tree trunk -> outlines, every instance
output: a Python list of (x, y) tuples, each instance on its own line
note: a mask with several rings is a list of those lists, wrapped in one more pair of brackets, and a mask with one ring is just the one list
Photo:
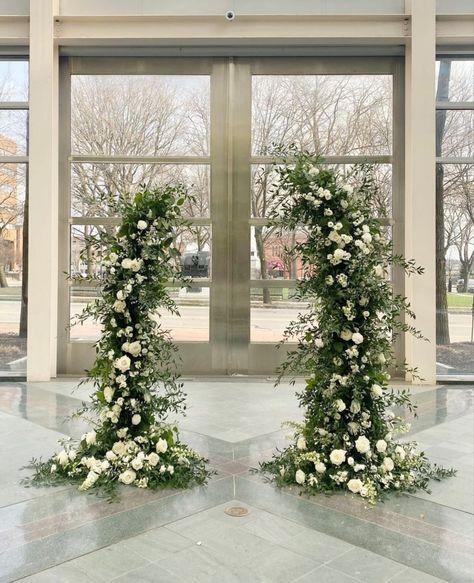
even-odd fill
[(28, 318), (28, 275), (29, 271), (28, 266), (28, 256), (29, 238), (28, 234), (29, 216), (29, 204), (28, 181), (28, 170), (26, 176), (26, 187), (24, 208), (23, 221), (23, 231), (22, 236), (23, 240), (22, 249), (22, 287), (21, 308), (20, 317), (19, 336), (22, 338), (27, 338)]
[[(258, 257), (260, 261), (261, 273), (261, 279), (268, 279), (267, 268), (267, 264), (265, 255), (265, 251), (262, 232), (263, 228), (260, 226), (255, 226), (255, 238), (257, 250)], [(269, 288), (263, 288), (263, 304), (271, 304), (271, 299), (270, 292)]]
[[(437, 344), (445, 345), (450, 343), (448, 311), (446, 285), (446, 268), (444, 232), (444, 167), (439, 163), (436, 167), (436, 340)], [(448, 100), (451, 63), (449, 60), (441, 60), (440, 65), (436, 98), (437, 101), (443, 101)], [(441, 156), (442, 142), (445, 128), (446, 118), (446, 110), (439, 110), (436, 114), (436, 157)]]
[(0, 288), (4, 288), (8, 287), (8, 283), (6, 278), (5, 269), (5, 264), (2, 262), (0, 262)]

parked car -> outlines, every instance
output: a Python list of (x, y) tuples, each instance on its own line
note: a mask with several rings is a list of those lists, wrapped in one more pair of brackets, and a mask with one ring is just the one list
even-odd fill
[(467, 291), (467, 293), (474, 293), (474, 279), (469, 279), (468, 281), (467, 290), (465, 290), (465, 284), (464, 279), (459, 279), (456, 286), (457, 292), (460, 293)]

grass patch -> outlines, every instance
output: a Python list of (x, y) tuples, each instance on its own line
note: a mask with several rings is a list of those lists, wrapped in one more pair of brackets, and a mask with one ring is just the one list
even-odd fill
[(448, 308), (461, 308), (468, 309), (472, 307), (473, 299), (473, 294), (463, 293), (448, 293), (447, 296)]

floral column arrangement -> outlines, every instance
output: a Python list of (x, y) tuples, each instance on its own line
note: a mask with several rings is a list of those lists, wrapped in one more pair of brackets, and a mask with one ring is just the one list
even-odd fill
[(83, 408), (75, 415), (92, 417), (93, 428), (76, 443), (69, 439), (62, 442), (63, 449), (46, 462), (33, 460), (34, 474), (29, 482), (50, 484), (78, 482), (80, 491), (98, 487), (111, 497), (119, 483), (154, 489), (164, 486), (181, 487), (204, 483), (208, 476), (204, 460), (195, 452), (179, 441), (176, 426), (166, 423), (167, 415), (184, 411), (184, 394), (174, 368), (176, 348), (156, 317), (157, 308), (177, 313), (176, 305), (167, 292), (166, 283), (179, 277), (179, 253), (172, 245), (176, 229), (183, 226), (181, 211), (187, 193), (182, 187), (168, 187), (155, 191), (144, 190), (136, 194), (132, 202), (125, 202), (120, 207), (123, 220), (117, 232), (111, 234), (103, 231), (97, 239), (88, 244), (103, 255), (100, 298), (86, 308), (80, 318), (81, 322), (92, 317), (102, 324), (102, 335), (96, 346), (96, 360), (88, 375), (95, 387), (91, 405)]
[(372, 503), (388, 491), (411, 492), (419, 488), (427, 490), (429, 478), (439, 479), (455, 473), (430, 464), (415, 442), (399, 442), (396, 434), (408, 430), (407, 424), (390, 409), (395, 406), (405, 406), (413, 410), (408, 392), (390, 389), (388, 367), (393, 364), (392, 342), (397, 333), (411, 332), (422, 339), (418, 330), (400, 321), (400, 313), (414, 318), (406, 298), (394, 295), (387, 274), (392, 265), (397, 264), (408, 274), (423, 273), (414, 263), (393, 255), (392, 246), (374, 212), (373, 202), (376, 191), (370, 167), (362, 167), (359, 171), (356, 189), (349, 185), (346, 178), (321, 166), (318, 157), (307, 153), (291, 152), (296, 156), (291, 165), (277, 166), (276, 200), (273, 223), (284, 225), (285, 229), (306, 226), (308, 239), (296, 245), (293, 252), (300, 253), (305, 267), (305, 276), (298, 284), (298, 296), (312, 302), (309, 313), (302, 314), (286, 330), (285, 339), (297, 337), (298, 343), (281, 368), (279, 380), (285, 374), (308, 374), (305, 387), (297, 396), (304, 413), (304, 423), (290, 423), (295, 430), (295, 442), (262, 465), (263, 472), (270, 473), (279, 485), (300, 484), (307, 493), (342, 491), (352, 492)]

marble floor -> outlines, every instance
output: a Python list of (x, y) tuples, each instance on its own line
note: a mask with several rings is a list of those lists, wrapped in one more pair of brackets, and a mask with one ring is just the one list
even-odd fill
[[(111, 504), (95, 495), (80, 493), (74, 488), (25, 488), (18, 482), (29, 472), (19, 469), (33, 457), (49, 457), (62, 435), (80, 435), (85, 427), (64, 419), (89, 397), (87, 385), (75, 390), (77, 383), (67, 379), (48, 383), (0, 382), (0, 583), (22, 580), (29, 583), (163, 582), (316, 583), (424, 583), (444, 581), (466, 583), (473, 581), (473, 387), (454, 385), (412, 388), (419, 415), (413, 422), (412, 433), (432, 460), (458, 469), (458, 477), (432, 484), (432, 494), (395, 496), (373, 508), (366, 508), (362, 500), (346, 495), (304, 497), (295, 489), (279, 490), (249, 470), (285, 443), (286, 431), (281, 429), (282, 421), (300, 418), (293, 386), (284, 385), (277, 389), (264, 380), (240, 379), (185, 380), (188, 397), (188, 416), (180, 421), (182, 437), (209, 459), (216, 473), (207, 486), (187, 491), (150, 492), (123, 487), (120, 502)], [(250, 511), (243, 517), (230, 517), (224, 510), (237, 504)]]

